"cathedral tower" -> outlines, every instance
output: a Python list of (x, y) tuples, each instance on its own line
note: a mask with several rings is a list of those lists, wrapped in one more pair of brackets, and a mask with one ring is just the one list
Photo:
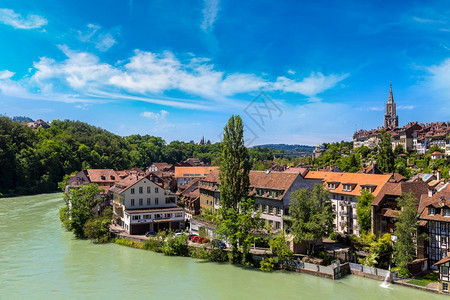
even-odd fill
[(396, 114), (396, 105), (393, 98), (392, 87), (392, 82), (390, 85), (390, 89), (388, 101), (386, 104), (386, 111), (384, 115), (384, 125), (382, 125), (386, 128), (391, 127), (398, 127), (398, 117)]

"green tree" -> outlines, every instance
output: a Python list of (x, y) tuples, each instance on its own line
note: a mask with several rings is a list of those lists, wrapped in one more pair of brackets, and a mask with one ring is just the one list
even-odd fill
[(356, 209), (357, 215), (357, 221), (361, 232), (366, 233), (370, 232), (371, 226), (371, 204), (374, 198), (373, 194), (368, 190), (366, 189), (362, 191), (361, 196), (357, 196), (357, 205)]
[(239, 247), (241, 248), (242, 254), (241, 263), (247, 263), (249, 258), (249, 253), (251, 246), (255, 240), (254, 232), (263, 226), (259, 215), (251, 216), (255, 207), (254, 200), (248, 197), (249, 185), (249, 175), (250, 165), (248, 159), (248, 151), (244, 144), (244, 132), (242, 120), (239, 115), (230, 118), (224, 129), (223, 139), (221, 144), (222, 148), (222, 153), (220, 161), (220, 170), (219, 174), (220, 182), (220, 190), (221, 196), (220, 201), (221, 207), (219, 210), (217, 232), (226, 238), (231, 244), (230, 260), (234, 263), (239, 262)]
[(292, 219), (292, 226), (291, 230), (294, 237), (294, 242), (308, 242), (308, 249), (313, 251), (313, 247), (311, 250), (312, 241), (313, 242), (327, 236), (333, 231), (334, 227), (333, 221), (334, 219), (332, 206), (328, 191), (324, 189), (322, 184), (316, 184), (312, 190), (305, 189), (301, 189), (293, 192), (291, 201), (290, 212)]
[(291, 258), (293, 254), (292, 252), (287, 245), (285, 234), (284, 232), (281, 232), (272, 238), (268, 242), (274, 256), (275, 256), (280, 260), (286, 260)]
[(112, 219), (112, 210), (110, 206), (104, 209), (101, 215), (87, 220), (83, 227), (84, 236), (87, 238), (96, 240), (99, 243), (104, 243), (109, 241), (110, 237), (110, 232), (109, 227), (111, 223)]
[(416, 256), (417, 219), (417, 215), (416, 200), (413, 193), (403, 193), (398, 199), (398, 204), (401, 208), (401, 212), (397, 218), (395, 225), (394, 236), (396, 236), (396, 240), (393, 246), (394, 248), (394, 261), (398, 267), (400, 267), (403, 273), (407, 272), (407, 263), (413, 260)]
[(394, 171), (394, 165), (395, 157), (392, 149), (391, 138), (390, 134), (383, 129), (378, 136), (379, 141), (377, 147), (377, 154), (376, 158), (378, 166), (381, 171), (386, 173), (390, 173)]
[(102, 190), (95, 184), (91, 183), (91, 184), (82, 186), (70, 190), (70, 192), (63, 195), (67, 205), (60, 210), (60, 219), (66, 229), (73, 232), (76, 237), (85, 237), (84, 232), (84, 226), (86, 222), (94, 217), (92, 210), (96, 205), (98, 203), (104, 199), (97, 197)]

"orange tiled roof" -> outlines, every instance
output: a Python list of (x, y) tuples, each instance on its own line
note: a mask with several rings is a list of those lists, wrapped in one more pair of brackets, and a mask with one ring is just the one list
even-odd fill
[(342, 194), (347, 195), (352, 195), (359, 196), (361, 193), (361, 186), (367, 185), (370, 186), (376, 186), (372, 194), (376, 197), (382, 188), (388, 181), (392, 176), (389, 174), (364, 174), (360, 173), (334, 172), (313, 171), (309, 171), (304, 178), (309, 179), (322, 179), (325, 186), (327, 182), (346, 183), (354, 183), (357, 185), (350, 191), (343, 191), (341, 183), (335, 190), (330, 190), (330, 192)]
[(306, 174), (307, 174), (309, 170), (307, 168), (299, 167), (290, 167), (292, 168), (288, 168), (283, 172), (296, 173), (300, 173), (304, 178)]
[(191, 177), (206, 177), (212, 170), (216, 170), (220, 167), (212, 166), (196, 166), (198, 167), (190, 166), (192, 167), (186, 166), (180, 167), (176, 166), (175, 169), (175, 176), (176, 178)]
[(447, 262), (450, 261), (450, 256), (447, 256), (445, 257), (434, 264), (435, 265), (439, 265)]
[(425, 193), (427, 193), (428, 185), (424, 182), (420, 181), (416, 182), (397, 182), (399, 183), (392, 182), (388, 182), (384, 185), (380, 191), (375, 197), (371, 205), (375, 206), (379, 205), (386, 195), (396, 196), (400, 197), (402, 193), (407, 193), (412, 192), (416, 198), (416, 205), (419, 206), (420, 196)]
[(445, 217), (442, 215), (442, 211), (438, 214), (433, 215), (429, 215), (428, 212), (427, 207), (441, 208), (446, 207), (450, 208), (450, 187), (446, 187), (446, 188), (437, 193), (435, 193), (432, 197), (428, 197), (428, 195), (422, 195), (420, 203), (419, 208), (420, 219), (425, 220), (432, 220), (450, 222), (450, 217)]

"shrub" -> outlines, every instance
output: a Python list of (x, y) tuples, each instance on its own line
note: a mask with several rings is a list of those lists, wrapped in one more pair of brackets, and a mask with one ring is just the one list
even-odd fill
[(163, 240), (158, 239), (154, 238), (150, 238), (147, 242), (145, 242), (142, 248), (146, 250), (154, 251), (155, 252), (162, 253), (165, 243)]
[(143, 243), (141, 242), (128, 240), (123, 238), (117, 238), (113, 241), (117, 244), (130, 247), (141, 249), (143, 248)]
[(210, 254), (208, 250), (204, 247), (200, 248), (191, 247), (189, 250), (189, 255), (194, 258), (199, 259), (205, 259), (205, 260), (210, 258)]
[(264, 272), (272, 272), (274, 269), (274, 258), (267, 258), (260, 262), (260, 270)]
[(174, 238), (173, 236), (168, 237), (166, 242), (163, 248), (163, 252), (165, 255), (174, 256), (188, 256), (189, 252), (187, 240), (187, 235), (183, 234), (179, 236)]
[(227, 262), (228, 260), (228, 253), (221, 248), (214, 248), (210, 250), (209, 255), (209, 260), (215, 262)]

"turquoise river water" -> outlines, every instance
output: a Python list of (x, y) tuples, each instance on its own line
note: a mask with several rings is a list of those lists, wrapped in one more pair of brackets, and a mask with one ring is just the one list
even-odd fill
[(76, 240), (71, 233), (62, 230), (58, 217), (59, 208), (63, 206), (62, 194), (43, 194), (43, 195), (9, 198), (0, 198), (0, 299), (171, 299), (333, 299), (434, 299), (447, 297), (397, 286), (386, 288), (380, 287), (380, 282), (355, 276), (348, 276), (343, 279), (335, 281), (302, 274), (282, 272), (266, 273), (226, 264), (211, 263), (189, 258), (169, 257), (151, 252), (112, 244), (96, 245), (87, 240)]

